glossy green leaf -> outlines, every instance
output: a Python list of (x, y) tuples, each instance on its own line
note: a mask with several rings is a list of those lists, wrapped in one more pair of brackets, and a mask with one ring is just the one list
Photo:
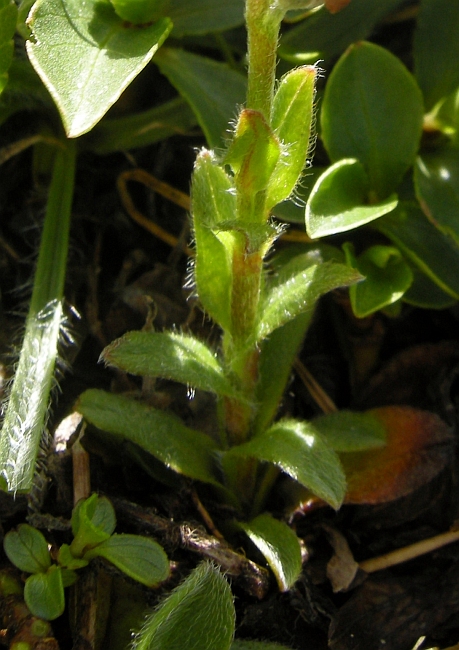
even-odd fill
[(5, 536), (3, 544), (4, 550), (9, 560), (22, 571), (29, 573), (35, 573), (46, 572), (50, 566), (51, 560), (47, 542), (42, 533), (35, 528), (27, 524), (20, 524), (17, 529), (9, 532)]
[(209, 391), (218, 395), (238, 398), (239, 394), (226, 377), (222, 366), (215, 354), (209, 347), (192, 336), (173, 332), (149, 332), (133, 331), (116, 340), (107, 346), (102, 353), (101, 357), (107, 365), (114, 366), (132, 374), (153, 377), (160, 377), (179, 382), (201, 390)]
[(16, 27), (18, 12), (16, 5), (13, 0), (0, 0), (0, 95), (8, 82), (8, 71), (13, 60), (14, 46), (13, 37)]
[(116, 523), (116, 518), (114, 510), (109, 500), (105, 497), (99, 497), (95, 493), (87, 499), (78, 502), (73, 510), (71, 522), (74, 538), (69, 549), (75, 557), (81, 557), (87, 549), (91, 548), (108, 539), (115, 529)]
[(175, 471), (191, 478), (220, 486), (213, 472), (213, 452), (216, 446), (208, 436), (185, 426), (173, 415), (152, 408), (123, 396), (111, 394), (100, 390), (92, 389), (84, 392), (77, 401), (75, 408), (90, 422), (100, 429), (126, 439), (138, 445)]
[(307, 233), (312, 239), (331, 235), (350, 230), (366, 224), (393, 210), (396, 206), (398, 201), (395, 193), (379, 203), (369, 203), (370, 186), (368, 177), (362, 164), (354, 159), (342, 159), (327, 169), (319, 178), (311, 191), (306, 206), (305, 216)]
[(331, 262), (311, 265), (311, 259), (306, 255), (301, 258), (297, 257), (291, 264), (287, 266), (277, 282), (268, 290), (260, 310), (260, 316), (258, 328), (256, 335), (257, 341), (261, 341), (277, 328), (282, 326), (300, 314), (313, 309), (318, 299), (326, 293), (338, 287), (347, 286), (361, 280), (360, 273), (344, 265)]
[(417, 158), (414, 177), (417, 197), (423, 209), (436, 227), (453, 237), (459, 245), (459, 148), (453, 147), (447, 147), (435, 152), (423, 154)]
[(413, 282), (409, 288), (405, 293), (403, 297), (403, 302), (425, 309), (445, 309), (451, 307), (456, 303), (457, 299), (444, 291), (430, 278), (417, 267), (411, 264), (411, 268), (413, 276)]
[(210, 147), (221, 147), (228, 127), (228, 123), (235, 115), (237, 105), (244, 102), (246, 88), (246, 80), (242, 75), (223, 63), (178, 49), (162, 48), (155, 57), (155, 61), (162, 72), (191, 106), (202, 129)]
[(34, 616), (47, 620), (53, 620), (57, 618), (64, 612), (65, 606), (64, 590), (61, 569), (57, 565), (52, 565), (46, 573), (38, 573), (28, 577), (25, 583), (24, 592), (24, 599), (29, 609)]
[(274, 97), (271, 121), (271, 126), (281, 143), (283, 149), (281, 157), (277, 164), (270, 183), (266, 205), (270, 208), (289, 197), (296, 186), (304, 169), (310, 146), (313, 115), (313, 108), (317, 70), (314, 66), (304, 66), (295, 69), (286, 74), (281, 80)]
[(403, 202), (391, 214), (383, 217), (375, 223), (376, 228), (396, 244), (402, 251), (407, 259), (412, 262), (447, 294), (457, 299), (459, 298), (459, 275), (456, 271), (459, 267), (459, 249), (455, 241), (435, 227), (415, 203)]
[(192, 182), (192, 209), (196, 249), (195, 280), (199, 297), (204, 308), (216, 322), (229, 332), (231, 328), (232, 253), (237, 233), (222, 230), (223, 224), (233, 222), (236, 216), (236, 200), (232, 181), (223, 169), (218, 165), (212, 152), (203, 149), (196, 159)]
[[(345, 476), (338, 457), (329, 445), (325, 442), (312, 423), (304, 421), (283, 420), (278, 422), (246, 443), (232, 448), (226, 455), (231, 461), (235, 456), (250, 457), (276, 465), (292, 478), (309, 489), (315, 494), (336, 509), (341, 505), (345, 494), (346, 486)], [(222, 460), (224, 468), (225, 462), (225, 455)]]
[(98, 154), (106, 154), (121, 150), (145, 147), (177, 134), (185, 134), (196, 126), (196, 119), (188, 103), (182, 97), (177, 97), (165, 103), (143, 112), (116, 118), (102, 120), (91, 132), (82, 138), (79, 143), (82, 148), (91, 150)]
[(27, 51), (32, 64), (52, 96), (60, 112), (68, 137), (77, 137), (89, 131), (104, 115), (131, 82), (148, 63), (166, 38), (173, 25), (168, 19), (161, 19), (151, 26), (143, 28), (128, 28), (115, 13), (110, 4), (93, 0), (39, 0), (35, 4), (29, 17), (29, 23), (34, 37), (27, 42)]
[(335, 451), (340, 452), (362, 451), (364, 450), (382, 447), (386, 444), (386, 429), (379, 419), (373, 415), (372, 411), (364, 412), (356, 412), (343, 410), (323, 415), (314, 419), (312, 423), (315, 428), (326, 441)]
[(102, 557), (109, 561), (131, 578), (149, 587), (155, 587), (168, 578), (170, 570), (168, 558), (162, 547), (152, 539), (138, 535), (124, 534), (115, 534), (86, 553), (84, 558), (88, 560), (98, 557)]
[[(456, 64), (459, 57), (459, 40), (457, 36), (459, 29), (459, 14), (457, 4), (448, 0), (422, 0), (416, 24), (416, 29), (414, 39), (414, 62), (416, 78), (423, 92), (426, 110), (430, 111), (436, 103), (449, 94), (459, 85), (459, 70)], [(431, 56), (434, 51), (435, 56)]]
[(398, 58), (382, 47), (371, 43), (361, 42), (350, 47), (335, 66), (326, 85), (321, 114), (322, 139), (333, 162), (345, 158), (355, 158), (363, 164), (368, 175), (370, 188), (374, 194), (374, 201), (382, 200), (395, 190), (404, 174), (414, 161), (419, 145), (423, 119), (423, 105), (422, 94), (414, 79)]
[[(241, 109), (230, 145), (224, 159), (224, 163), (230, 165), (235, 173), (235, 186), (246, 201), (256, 202), (256, 194), (267, 189), (270, 179), (279, 160), (281, 151), (279, 140), (274, 134), (261, 112), (247, 109)], [(243, 216), (249, 218), (249, 214)]]
[(348, 264), (353, 268), (357, 269), (365, 279), (361, 284), (350, 286), (350, 296), (353, 312), (359, 318), (363, 318), (394, 303), (400, 299), (410, 286), (413, 280), (413, 275), (410, 267), (404, 259), (398, 248), (381, 245), (375, 245), (365, 250), (360, 256), (356, 257), (354, 253), (352, 244), (348, 243), (343, 246)]
[(188, 0), (170, 0), (168, 8), (168, 15), (174, 24), (173, 37), (180, 37), (187, 34), (202, 34), (230, 29), (242, 24), (244, 19), (244, 0), (227, 0), (223, 3), (216, 3), (215, 0), (195, 0), (191, 2)]
[(302, 569), (302, 562), (300, 544), (297, 536), (287, 524), (274, 518), (268, 514), (262, 514), (248, 522), (238, 522), (240, 526), (263, 555), (268, 563), (276, 578), (280, 591), (284, 592), (289, 590), (298, 579)]
[(279, 49), (279, 56), (295, 63), (315, 63), (319, 58), (328, 61), (346, 49), (350, 44), (363, 39), (370, 35), (377, 23), (394, 9), (403, 0), (352, 0), (347, 7), (335, 14), (331, 14), (324, 5), (309, 14), (306, 19), (283, 35)]
[(124, 20), (136, 25), (142, 25), (156, 20), (167, 15), (163, 12), (167, 7), (169, 0), (110, 0), (118, 16)]
[(209, 563), (202, 563), (188, 576), (152, 614), (148, 615), (141, 630), (134, 637), (133, 650), (171, 650), (177, 648), (187, 648), (187, 650), (229, 650), (234, 633), (235, 619), (233, 600), (229, 585), (218, 569)]

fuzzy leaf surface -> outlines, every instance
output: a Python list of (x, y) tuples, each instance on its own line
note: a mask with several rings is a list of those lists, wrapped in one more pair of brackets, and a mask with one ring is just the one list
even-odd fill
[(138, 535), (126, 534), (113, 534), (110, 538), (85, 553), (84, 559), (89, 560), (95, 557), (102, 557), (109, 561), (131, 578), (149, 587), (154, 587), (166, 580), (169, 575), (170, 570), (168, 558), (162, 547), (152, 539)]
[(341, 505), (346, 489), (346, 480), (338, 457), (311, 422), (284, 420), (278, 422), (246, 443), (233, 447), (222, 459), (224, 467), (226, 455), (231, 462), (236, 456), (251, 457), (276, 465), (292, 478), (309, 489), (336, 509)]
[(155, 62), (159, 67), (162, 74), (164, 74), (191, 106), (204, 133), (209, 147), (221, 147), (229, 122), (234, 116), (236, 106), (244, 101), (246, 89), (246, 80), (242, 75), (223, 63), (178, 49), (162, 48), (155, 58)]
[(5, 536), (3, 544), (4, 550), (9, 560), (22, 571), (29, 573), (35, 573), (46, 572), (51, 563), (51, 560), (47, 541), (41, 532), (35, 528), (27, 524), (20, 524), (17, 529), (9, 532)]
[(380, 202), (371, 204), (368, 202), (369, 180), (362, 164), (354, 159), (342, 159), (329, 167), (318, 179), (312, 189), (307, 202), (305, 216), (307, 233), (312, 238), (323, 237), (347, 231), (366, 224), (393, 210), (398, 202), (395, 194)]
[(195, 388), (231, 397), (238, 397), (238, 393), (227, 379), (223, 369), (214, 352), (203, 343), (192, 336), (170, 332), (150, 332), (132, 331), (108, 345), (102, 353), (101, 358), (108, 364), (119, 368), (131, 374), (152, 377), (161, 377), (189, 385)]
[(374, 193), (376, 202), (384, 199), (394, 191), (404, 174), (414, 161), (419, 146), (424, 112), (422, 94), (414, 79), (398, 58), (382, 47), (371, 43), (359, 42), (348, 49), (333, 69), (326, 86), (321, 115), (322, 137), (330, 157), (334, 162), (344, 158), (355, 158), (363, 164), (368, 175), (370, 188)]
[(46, 573), (39, 573), (29, 576), (25, 582), (24, 591), (24, 600), (33, 615), (46, 620), (53, 620), (59, 617), (63, 612), (65, 608), (64, 588), (62, 578), (62, 570), (56, 565), (52, 565)]
[(123, 396), (111, 394), (97, 389), (92, 389), (84, 392), (77, 401), (75, 408), (90, 422), (100, 429), (126, 439), (136, 444), (178, 473), (203, 482), (220, 485), (213, 474), (213, 452), (216, 446), (208, 436), (185, 426), (174, 416), (162, 411), (157, 410)]
[(343, 286), (348, 286), (362, 279), (357, 271), (342, 264), (330, 262), (316, 264), (311, 266), (311, 260), (305, 256), (303, 259), (296, 258), (293, 265), (289, 265), (285, 270), (280, 281), (276, 282), (268, 291), (261, 307), (257, 336), (257, 341), (262, 341), (272, 332), (300, 314), (313, 309), (318, 299), (330, 290)]
[(239, 522), (240, 526), (263, 555), (267, 561), (276, 578), (280, 591), (284, 592), (289, 590), (297, 580), (301, 572), (302, 566), (301, 551), (298, 538), (291, 528), (283, 522), (278, 520), (267, 514), (262, 514), (248, 522)]
[(172, 27), (171, 21), (165, 18), (148, 27), (134, 28), (126, 26), (109, 3), (87, 0), (83, 3), (79, 0), (37, 0), (29, 16), (29, 24), (34, 38), (26, 42), (27, 52), (32, 64), (52, 96), (59, 110), (68, 137), (77, 137), (89, 131), (104, 115), (131, 82), (149, 62), (168, 35)]
[(202, 563), (184, 580), (154, 612), (147, 617), (143, 626), (134, 638), (133, 649), (138, 650), (173, 650), (185, 647), (189, 650), (229, 650), (233, 638), (235, 623), (235, 615), (232, 595), (228, 583), (216, 568), (209, 563)]

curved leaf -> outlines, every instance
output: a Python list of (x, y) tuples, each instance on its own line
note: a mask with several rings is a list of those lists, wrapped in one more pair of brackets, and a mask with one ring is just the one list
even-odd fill
[(148, 616), (142, 628), (134, 637), (133, 650), (170, 650), (177, 648), (187, 648), (187, 650), (229, 650), (234, 633), (235, 617), (232, 594), (229, 585), (217, 569), (209, 563), (202, 563), (187, 577), (153, 613)]
[(116, 395), (95, 389), (84, 391), (77, 401), (75, 408), (90, 422), (100, 429), (124, 438), (138, 445), (175, 471), (191, 478), (220, 486), (213, 473), (213, 452), (216, 446), (208, 436), (185, 426), (176, 417), (120, 395)]
[(4, 550), (9, 560), (22, 571), (29, 573), (36, 573), (45, 572), (50, 567), (51, 559), (48, 548), (48, 544), (42, 533), (35, 528), (27, 524), (20, 524), (17, 529), (9, 532), (5, 536), (3, 544)]
[(170, 32), (173, 23), (168, 19), (161, 19), (151, 26), (140, 28), (128, 28), (117, 15), (110, 4), (93, 0), (39, 0), (34, 5), (29, 17), (29, 25), (34, 37), (26, 43), (29, 57), (35, 69), (52, 96), (60, 112), (68, 137), (77, 137), (89, 131), (104, 115), (131, 82), (148, 63)]
[(315, 428), (329, 445), (337, 452), (343, 452), (360, 451), (375, 448), (384, 447), (386, 443), (386, 428), (381, 422), (373, 411), (363, 412), (355, 412), (343, 410), (320, 416), (314, 419), (312, 423)]
[(292, 420), (284, 420), (276, 423), (271, 427), (248, 442), (234, 447), (223, 456), (222, 461), (224, 467), (226, 455), (231, 459), (235, 456), (253, 457), (261, 461), (273, 463), (298, 482), (307, 487), (315, 494), (327, 502), (336, 509), (340, 506), (343, 500), (346, 488), (345, 476), (338, 457), (331, 447), (326, 443), (312, 423)]
[(302, 569), (301, 549), (298, 538), (291, 528), (283, 522), (278, 520), (267, 514), (261, 514), (251, 521), (238, 523), (266, 559), (276, 578), (280, 591), (288, 591), (298, 579)]
[(149, 587), (155, 587), (168, 578), (170, 570), (168, 558), (162, 547), (152, 539), (138, 535), (124, 534), (115, 534), (84, 554), (84, 559), (89, 560), (95, 557), (103, 557), (133, 579)]
[(343, 158), (355, 158), (363, 164), (368, 175), (370, 187), (376, 201), (386, 198), (397, 186), (404, 174), (414, 161), (419, 145), (423, 120), (423, 105), (422, 94), (413, 77), (398, 59), (386, 49), (372, 43), (360, 42), (350, 47), (335, 66), (326, 85), (321, 115), (322, 139), (333, 162)]
[(224, 371), (214, 352), (203, 343), (192, 336), (170, 332), (149, 332), (133, 331), (116, 340), (107, 346), (102, 353), (101, 357), (108, 365), (112, 365), (132, 374), (153, 377), (161, 377), (182, 383), (203, 390), (212, 392), (218, 395), (238, 398), (239, 394), (225, 376)]
[(28, 577), (25, 583), (24, 590), (24, 599), (29, 609), (34, 616), (48, 620), (53, 620), (57, 618), (64, 612), (65, 604), (64, 591), (61, 568), (56, 565), (52, 565), (46, 573), (39, 573)]

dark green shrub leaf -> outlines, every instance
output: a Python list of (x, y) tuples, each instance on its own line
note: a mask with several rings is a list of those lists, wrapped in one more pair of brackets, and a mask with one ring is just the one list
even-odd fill
[(422, 207), (435, 226), (451, 236), (459, 243), (459, 148), (453, 147), (447, 147), (436, 152), (423, 154), (417, 158), (414, 177), (417, 197)]
[(74, 538), (70, 546), (71, 553), (76, 557), (81, 557), (86, 550), (108, 539), (115, 529), (116, 523), (116, 519), (114, 510), (109, 500), (105, 497), (100, 497), (95, 493), (87, 499), (78, 502), (73, 510), (71, 522)]
[(272, 332), (302, 313), (313, 309), (320, 296), (335, 288), (346, 286), (361, 280), (360, 273), (342, 264), (330, 262), (310, 265), (314, 260), (305, 255), (295, 259), (293, 266), (288, 265), (280, 281), (275, 283), (268, 291), (260, 310), (260, 316), (257, 334), (257, 341), (262, 341)]
[(106, 347), (102, 353), (101, 357), (108, 365), (112, 365), (132, 374), (153, 377), (161, 377), (182, 383), (198, 389), (212, 392), (218, 395), (238, 398), (239, 394), (227, 379), (223, 369), (214, 352), (193, 336), (170, 332), (149, 332), (133, 331), (116, 340)]
[(392, 213), (381, 218), (375, 223), (375, 227), (395, 243), (402, 251), (407, 259), (411, 261), (446, 293), (452, 297), (459, 298), (459, 276), (457, 272), (459, 265), (459, 248), (453, 239), (436, 228), (428, 219), (416, 203), (403, 202)]
[(416, 26), (414, 41), (414, 61), (416, 78), (423, 92), (426, 111), (430, 111), (436, 103), (452, 92), (459, 84), (459, 70), (456, 64), (459, 57), (459, 40), (457, 36), (459, 29), (459, 13), (456, 5), (448, 0), (422, 0)]
[(348, 243), (343, 246), (345, 251), (348, 264), (359, 271), (366, 278), (363, 282), (350, 287), (350, 296), (353, 312), (359, 318), (363, 318), (399, 300), (410, 286), (413, 280), (413, 275), (411, 269), (404, 259), (398, 248), (380, 245), (373, 246), (365, 250), (360, 256), (355, 257), (352, 244)]
[(16, 5), (13, 0), (0, 0), (0, 95), (7, 84), (8, 78), (7, 72), (11, 65), (13, 58), (14, 47), (13, 38), (16, 27), (18, 12)]
[(383, 17), (391, 12), (397, 5), (401, 4), (401, 0), (353, 0), (343, 10), (336, 14), (331, 14), (326, 7), (322, 6), (315, 11), (311, 12), (306, 19), (283, 35), (280, 43), (279, 56), (295, 63), (315, 63), (319, 58), (328, 61), (345, 50), (350, 44), (363, 39), (370, 35), (376, 25)]
[(27, 42), (27, 51), (32, 64), (52, 96), (60, 112), (68, 138), (76, 137), (90, 130), (116, 101), (124, 90), (147, 64), (166, 38), (173, 26), (168, 19), (161, 19), (153, 25), (140, 29), (128, 29), (109, 4), (92, 0), (39, 0), (35, 4), (28, 19), (34, 37)]
[(35, 528), (27, 524), (20, 524), (17, 529), (9, 532), (5, 536), (3, 546), (8, 559), (17, 567), (22, 571), (29, 573), (35, 573), (46, 572), (51, 564), (51, 560), (47, 542), (42, 533)]
[(350, 47), (335, 66), (326, 85), (321, 115), (322, 136), (329, 155), (334, 162), (344, 158), (355, 158), (363, 164), (369, 179), (369, 185), (374, 195), (374, 202), (386, 198), (398, 185), (404, 174), (414, 161), (418, 148), (422, 129), (423, 115), (422, 95), (413, 77), (398, 59), (386, 49), (371, 43), (361, 42)]
[(242, 24), (244, 20), (244, 0), (227, 0), (223, 3), (216, 3), (215, 0), (195, 0), (191, 2), (188, 0), (170, 0), (168, 8), (168, 13), (174, 25), (173, 34), (174, 37), (180, 37), (186, 34), (202, 34), (230, 29)]
[(270, 208), (289, 197), (296, 186), (306, 163), (311, 138), (315, 84), (317, 69), (312, 66), (305, 66), (295, 69), (286, 74), (281, 80), (274, 98), (271, 122), (271, 126), (280, 142), (282, 147), (281, 156), (270, 181), (266, 206)]
[(57, 618), (64, 612), (65, 606), (64, 590), (60, 566), (52, 565), (46, 573), (38, 573), (28, 577), (25, 583), (24, 592), (24, 599), (29, 609), (33, 615), (46, 620), (53, 620)]
[(240, 526), (263, 555), (267, 561), (276, 578), (280, 591), (288, 591), (298, 579), (302, 568), (301, 551), (298, 538), (291, 528), (283, 522), (275, 519), (267, 514), (262, 514), (248, 522), (238, 522)]
[(235, 107), (243, 102), (245, 97), (246, 79), (239, 73), (232, 69), (226, 64), (177, 49), (162, 48), (154, 59), (161, 71), (188, 102), (192, 108), (211, 148), (222, 146), (229, 120), (234, 117)]
[(276, 423), (271, 427), (246, 443), (234, 447), (222, 457), (223, 468), (227, 456), (231, 461), (235, 456), (250, 457), (276, 465), (296, 481), (305, 486), (336, 509), (341, 505), (345, 494), (346, 486), (345, 476), (338, 457), (332, 449), (322, 438), (313, 424), (304, 421), (284, 420)]
[(386, 428), (376, 416), (371, 411), (365, 412), (355, 412), (343, 410), (320, 416), (314, 419), (312, 424), (328, 444), (337, 452), (342, 452), (361, 451), (369, 449), (383, 447), (386, 443)]
[(446, 293), (434, 282), (417, 267), (411, 264), (411, 268), (413, 276), (413, 283), (403, 296), (403, 302), (426, 309), (444, 309), (453, 306), (458, 299)]
[(232, 257), (236, 233), (223, 230), (221, 224), (234, 222), (236, 212), (236, 199), (232, 181), (225, 172), (216, 162), (213, 152), (202, 150), (196, 159), (192, 183), (192, 208), (196, 248), (195, 279), (200, 300), (204, 308), (216, 322), (227, 331), (231, 331)]
[(84, 392), (77, 401), (75, 408), (90, 422), (100, 429), (117, 435), (138, 445), (175, 471), (191, 478), (216, 485), (220, 485), (216, 479), (213, 470), (213, 455), (216, 445), (208, 436), (185, 426), (175, 416), (152, 408), (121, 395), (115, 395), (100, 390), (92, 389)]
[(110, 0), (118, 16), (124, 20), (137, 25), (140, 25), (154, 21), (164, 16), (163, 10), (167, 8), (168, 0)]
[(141, 536), (128, 534), (114, 534), (108, 539), (85, 553), (84, 559), (89, 560), (97, 556), (103, 557), (133, 579), (149, 587), (155, 587), (169, 577), (170, 568), (168, 559), (163, 549), (158, 543), (149, 538)]
[(229, 585), (217, 569), (208, 563), (203, 563), (196, 568), (146, 620), (140, 632), (134, 637), (133, 650), (169, 650), (183, 648), (190, 650), (229, 650), (234, 635), (235, 617), (232, 594)]
[(369, 204), (370, 185), (368, 177), (362, 164), (354, 159), (342, 159), (327, 169), (316, 182), (309, 196), (306, 206), (306, 229), (308, 234), (312, 239), (331, 235), (347, 231), (368, 223), (393, 210), (396, 206), (398, 201), (395, 194), (381, 202)]

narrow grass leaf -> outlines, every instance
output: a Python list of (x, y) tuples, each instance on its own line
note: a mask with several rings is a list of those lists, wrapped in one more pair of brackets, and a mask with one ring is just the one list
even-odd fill
[(149, 332), (133, 331), (114, 341), (105, 348), (101, 356), (105, 363), (119, 368), (131, 374), (153, 377), (160, 377), (176, 381), (195, 388), (230, 397), (236, 397), (240, 395), (225, 376), (223, 368), (212, 350), (193, 336), (170, 332)]
[(280, 591), (284, 592), (289, 590), (297, 580), (301, 572), (302, 566), (300, 544), (297, 536), (289, 526), (267, 514), (262, 514), (248, 522), (240, 522), (239, 525), (245, 532), (253, 543), (264, 556), (276, 578)]
[(135, 443), (173, 470), (188, 477), (208, 483), (219, 485), (213, 472), (213, 455), (216, 445), (208, 436), (185, 426), (173, 415), (158, 410), (123, 396), (111, 394), (97, 389), (92, 389), (84, 392), (77, 401), (75, 407), (88, 421), (100, 429)]
[(153, 613), (148, 616), (142, 628), (134, 637), (133, 650), (173, 650), (183, 648), (190, 650), (229, 650), (234, 635), (235, 619), (233, 600), (230, 587), (217, 568), (208, 563), (202, 563), (187, 577)]

